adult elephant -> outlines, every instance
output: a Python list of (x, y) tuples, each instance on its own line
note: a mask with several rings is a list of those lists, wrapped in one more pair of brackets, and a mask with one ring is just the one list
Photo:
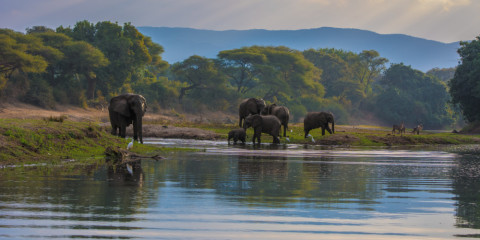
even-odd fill
[(240, 104), (239, 109), (239, 127), (243, 127), (242, 125), (242, 121), (249, 115), (260, 114), (265, 107), (265, 102), (263, 99), (249, 98), (248, 98), (243, 100)]
[(128, 93), (129, 94), (124, 94), (114, 97), (110, 100), (110, 104), (108, 108), (110, 120), (112, 128), (111, 134), (116, 135), (118, 129), (118, 136), (125, 138), (126, 127), (133, 123), (134, 140), (138, 141), (138, 137), (143, 144), (142, 125), (142, 119), (146, 111), (147, 106), (145, 98), (141, 95)]
[(286, 133), (290, 116), (289, 110), (287, 107), (283, 106), (279, 106), (275, 104), (270, 104), (272, 105), (268, 105), (262, 110), (262, 115), (273, 115), (277, 117), (280, 121), (284, 129), (283, 133), (283, 137), (286, 137)]
[[(325, 130), (326, 130), (331, 134), (335, 133), (334, 132), (334, 117), (332, 113), (326, 112), (309, 112), (304, 119), (304, 126), (305, 138), (307, 138), (307, 134), (308, 136), (310, 130), (317, 128), (322, 128), (322, 136), (325, 135)], [(329, 123), (333, 124), (332, 125), (332, 129), (329, 128)]]
[(273, 143), (280, 143), (279, 137), (278, 139), (281, 126), (280, 120), (276, 116), (270, 115), (264, 116), (257, 114), (251, 115), (245, 118), (245, 122), (244, 127), (245, 130), (250, 127), (253, 127), (254, 131), (253, 139), (252, 140), (255, 145), (255, 139), (258, 139), (258, 144), (261, 144), (261, 134), (264, 133), (270, 134), (273, 138)]

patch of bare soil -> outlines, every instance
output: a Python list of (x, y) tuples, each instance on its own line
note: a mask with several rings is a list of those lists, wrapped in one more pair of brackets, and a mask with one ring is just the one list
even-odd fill
[(344, 134), (336, 132), (338, 133), (330, 135), (329, 136), (318, 141), (317, 140), (317, 144), (326, 145), (349, 145), (354, 142), (359, 140), (360, 139), (352, 135)]
[[(182, 127), (178, 127), (163, 125), (150, 125), (148, 124), (143, 126), (143, 136), (146, 137), (169, 138), (183, 138), (203, 140), (212, 140), (219, 139), (220, 135), (212, 131), (205, 130), (201, 129)], [(133, 131), (130, 127), (127, 131), (127, 135), (133, 135)]]

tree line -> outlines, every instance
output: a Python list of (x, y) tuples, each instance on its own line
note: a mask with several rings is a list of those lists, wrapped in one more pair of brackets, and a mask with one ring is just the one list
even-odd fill
[(380, 56), (375, 50), (365, 50), (359, 53), (329, 48), (311, 49), (300, 51), (281, 46), (251, 46), (221, 51), (214, 60), (195, 55), (183, 61), (169, 64), (162, 59), (163, 47), (142, 34), (128, 22), (123, 25), (106, 21), (95, 24), (82, 20), (71, 27), (60, 26), (55, 30), (40, 26), (28, 28), (25, 34), (7, 29), (0, 29), (0, 97), (4, 99), (15, 99), (47, 108), (55, 108), (55, 104), (71, 104), (80, 106), (105, 105), (109, 99), (121, 93), (132, 92), (142, 94), (148, 100), (149, 110), (172, 109), (194, 113), (198, 113), (207, 110), (237, 113), (240, 100), (249, 97), (263, 98), (266, 102), (289, 106), (293, 121), (298, 121), (309, 111), (329, 111), (335, 114), (338, 123), (356, 124), (359, 119), (375, 119), (386, 124), (404, 122), (408, 126), (423, 123), (426, 128), (434, 129), (448, 127), (459, 120), (457, 112), (465, 109), (452, 104), (448, 83), (456, 69), (433, 69), (426, 73), (421, 72), (401, 63), (388, 64), (389, 60)]

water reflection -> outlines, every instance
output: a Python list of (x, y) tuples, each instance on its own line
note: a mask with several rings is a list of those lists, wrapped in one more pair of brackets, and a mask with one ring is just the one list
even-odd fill
[(374, 150), (305, 147), (301, 145), (263, 144), (258, 148), (249, 145), (225, 147), (226, 143), (212, 143), (201, 141), (198, 146), (206, 151), (191, 153), (173, 153), (158, 161), (145, 161), (116, 166), (98, 165), (60, 168), (48, 167), (5, 169), (0, 170), (0, 238), (123, 238), (180, 239), (308, 239), (316, 238), (395, 239), (415, 238), (436, 239), (479, 236), (479, 224), (480, 158), (474, 155), (461, 155), (438, 151), (422, 151), (378, 149)]

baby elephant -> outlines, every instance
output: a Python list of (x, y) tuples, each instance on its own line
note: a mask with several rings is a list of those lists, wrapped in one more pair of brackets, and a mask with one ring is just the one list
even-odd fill
[(230, 144), (230, 139), (234, 138), (233, 139), (234, 144), (236, 144), (238, 140), (242, 141), (243, 144), (245, 144), (246, 138), (246, 133), (244, 129), (242, 128), (238, 128), (240, 129), (236, 129), (229, 131), (228, 136), (228, 144)]

